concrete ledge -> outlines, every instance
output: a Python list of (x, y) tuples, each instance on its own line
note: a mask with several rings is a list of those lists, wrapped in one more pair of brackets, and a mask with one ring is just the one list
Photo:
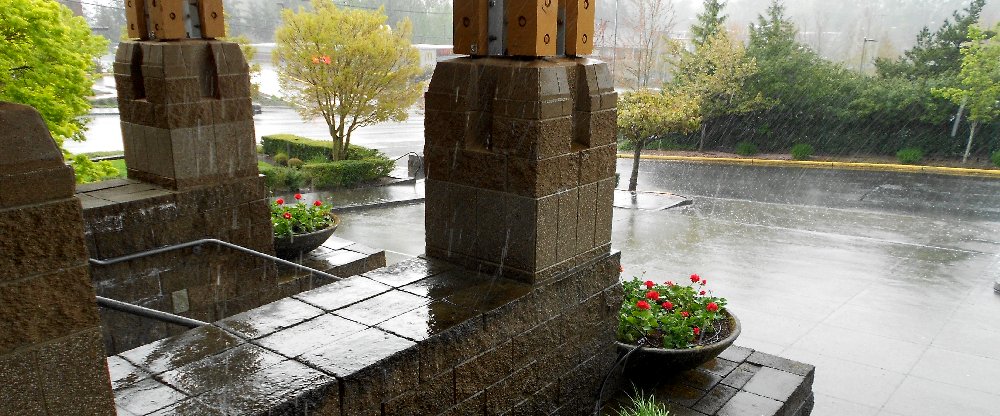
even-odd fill
[[(788, 167), (823, 169), (832, 169), (913, 173), (924, 173), (957, 176), (971, 176), (1000, 178), (1000, 169), (981, 169), (892, 164), (843, 162), (802, 161), (743, 158), (702, 157), (680, 156), (644, 155), (640, 159), (647, 160), (656, 160), (700, 163), (733, 164), (759, 166)], [(617, 158), (632, 159), (633, 155), (617, 154)]]

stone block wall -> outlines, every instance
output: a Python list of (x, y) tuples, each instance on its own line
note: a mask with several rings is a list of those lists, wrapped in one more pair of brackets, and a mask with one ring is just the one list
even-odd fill
[(74, 178), (38, 112), (29, 107), (0, 102), (0, 189), (0, 333), (0, 408), (0, 415), (114, 415), (113, 398), (101, 343), (100, 325), (87, 263), (88, 252), (84, 240), (80, 201), (73, 197)]
[[(346, 279), (109, 358), (120, 415), (179, 414), (367, 415), (579, 415), (592, 413), (601, 383), (617, 357), (613, 343), (622, 292), (619, 282), (619, 253), (600, 255), (543, 283), (528, 284), (484, 274), (434, 259), (415, 259)], [(617, 391), (618, 379), (610, 380), (606, 397)]]
[[(161, 247), (206, 238), (215, 238), (266, 253), (273, 252), (271, 226), (266, 195), (261, 179), (255, 178), (180, 191), (166, 189), (156, 185), (131, 180), (109, 181), (80, 187), (78, 196), (83, 201), (86, 243), (91, 256), (98, 259), (108, 259)], [(98, 295), (204, 321), (213, 321), (300, 292), (303, 282), (292, 280), (283, 284), (271, 262), (228, 249), (207, 245), (197, 249), (184, 249), (108, 266), (92, 265), (92, 279)], [(187, 329), (150, 319), (101, 308), (105, 348), (109, 354), (133, 348)]]
[(439, 63), (426, 96), (426, 224), (427, 254), (486, 269), (502, 269), (507, 275), (526, 281), (544, 280), (610, 249), (612, 205), (615, 173), (617, 98), (606, 64), (583, 58), (564, 58), (526, 61), (496, 58), (461, 58)]
[(114, 67), (129, 177), (175, 189), (184, 189), (223, 182), (236, 178), (257, 176), (257, 168), (248, 66), (238, 45), (230, 42), (191, 40), (174, 42), (122, 42), (117, 51)]

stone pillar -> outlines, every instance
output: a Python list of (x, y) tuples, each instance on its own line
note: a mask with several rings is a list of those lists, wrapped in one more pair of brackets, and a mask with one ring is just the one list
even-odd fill
[(114, 66), (118, 93), (128, 177), (179, 190), (257, 176), (255, 141), (248, 66), (238, 45), (230, 42), (195, 40), (173, 42), (140, 41), (120, 43)]
[(527, 60), (500, 58), (459, 58), (437, 64), (426, 98), (426, 246), (427, 254), (489, 271), (501, 270), (508, 276), (528, 282), (542, 281), (610, 251), (616, 146), (616, 95), (606, 63), (584, 58), (554, 58)]
[(114, 415), (115, 411), (106, 361), (103, 352), (99, 320), (88, 266), (80, 201), (74, 197), (74, 177), (37, 111), (25, 106), (0, 102), (0, 189), (0, 338), (0, 415)]

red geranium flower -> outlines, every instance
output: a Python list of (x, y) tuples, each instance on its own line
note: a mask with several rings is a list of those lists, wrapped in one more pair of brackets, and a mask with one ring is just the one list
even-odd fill
[(668, 310), (673, 308), (673, 304), (671, 302), (667, 301), (662, 304), (663, 309), (668, 309)]
[(332, 63), (331, 57), (327, 56), (323, 56), (321, 59), (323, 63), (328, 65)]
[(681, 314), (685, 318), (690, 316), (689, 312), (685, 311), (682, 311)]
[(655, 283), (651, 281), (647, 281), (646, 280), (645, 285), (647, 288), (647, 289), (651, 289), (655, 284)]
[(279, 205), (283, 205), (284, 204), (284, 200), (281, 198), (279, 198), (274, 202)]
[(696, 336), (700, 334), (701, 331), (699, 327), (693, 327), (694, 334), (696, 335)]
[(292, 214), (288, 212), (285, 212), (283, 215), (284, 218), (286, 219), (290, 219), (292, 218)]
[(697, 282), (701, 279), (700, 278), (697, 274), (692, 274), (690, 277), (690, 279), (691, 281), (696, 283)]
[(317, 207), (321, 206), (322, 204), (322, 202), (318, 200), (316, 201), (315, 201), (313, 205)]
[(667, 281), (666, 284), (668, 286), (673, 286), (675, 285), (673, 281)]
[(718, 311), (719, 307), (715, 302), (711, 302), (706, 305), (706, 309), (709, 311), (714, 312)]
[(660, 296), (660, 294), (656, 291), (650, 291), (646, 294), (646, 298), (652, 300), (658, 300)]
[(649, 310), (650, 308), (650, 304), (643, 300), (641, 300), (636, 303), (637, 308), (644, 310)]
[(700, 283), (700, 285), (704, 286), (705, 285), (707, 284), (707, 280), (703, 279), (702, 279)]
[(294, 196), (294, 197), (296, 200), (300, 200), (302, 199), (302, 195), (300, 193), (296, 193)]
[(703, 296), (706, 294), (706, 293), (707, 292), (703, 290), (698, 293)]

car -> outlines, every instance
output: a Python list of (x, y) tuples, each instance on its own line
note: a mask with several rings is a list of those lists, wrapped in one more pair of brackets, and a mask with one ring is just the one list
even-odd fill
[(253, 105), (252, 103), (253, 114), (261, 114), (262, 112), (262, 106), (259, 104), (254, 103)]

